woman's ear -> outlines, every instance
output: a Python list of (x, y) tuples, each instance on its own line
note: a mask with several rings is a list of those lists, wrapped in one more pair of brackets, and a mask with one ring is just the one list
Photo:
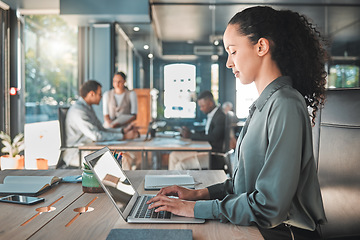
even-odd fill
[(269, 51), (270, 47), (270, 45), (269, 41), (265, 38), (260, 38), (258, 41), (257, 46), (257, 50), (258, 56), (262, 56), (266, 55)]

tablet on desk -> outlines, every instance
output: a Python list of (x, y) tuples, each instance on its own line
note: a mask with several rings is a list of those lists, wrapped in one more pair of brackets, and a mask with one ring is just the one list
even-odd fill
[(147, 190), (159, 190), (164, 187), (175, 185), (177, 185), (185, 187), (194, 189), (195, 187), (195, 182), (193, 177), (189, 175), (146, 175), (145, 178), (144, 189)]

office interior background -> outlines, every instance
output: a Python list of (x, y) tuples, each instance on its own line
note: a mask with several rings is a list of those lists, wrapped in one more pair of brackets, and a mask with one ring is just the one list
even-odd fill
[[(268, 5), (278, 9), (288, 9), (300, 12), (313, 21), (328, 42), (327, 48), (332, 57), (327, 64), (328, 88), (352, 88), (359, 87), (360, 47), (360, 0), (276, 0), (262, 1), (250, 0), (246, 1), (234, 0), (109, 0), (105, 1), (91, 0), (1, 0), (0, 5), (0, 47), (1, 51), (0, 66), (0, 130), (7, 132), (14, 136), (20, 132), (24, 132), (27, 124), (58, 120), (57, 111), (58, 106), (71, 105), (78, 97), (79, 86), (91, 78), (101, 83), (104, 91), (111, 89), (113, 72), (124, 71), (128, 75), (127, 85), (129, 89), (148, 89), (152, 101), (150, 114), (153, 120), (163, 120), (175, 124), (191, 124), (195, 122), (202, 122), (205, 117), (196, 106), (196, 95), (205, 90), (211, 90), (218, 104), (228, 101), (234, 103), (234, 110), (239, 118), (246, 118), (248, 106), (258, 97), (253, 86), (242, 86), (225, 66), (227, 55), (222, 44), (222, 35), (230, 18), (237, 12), (254, 5)], [(95, 107), (99, 119), (103, 119), (101, 104)]]

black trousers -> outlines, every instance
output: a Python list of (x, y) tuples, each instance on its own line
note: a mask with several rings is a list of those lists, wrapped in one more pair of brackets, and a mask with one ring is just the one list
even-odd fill
[(315, 231), (311, 231), (283, 224), (280, 225), (274, 228), (268, 229), (262, 228), (258, 226), (258, 228), (265, 240), (293, 240), (291, 239), (300, 240), (317, 240), (321, 239), (320, 235), (319, 234), (315, 229)]

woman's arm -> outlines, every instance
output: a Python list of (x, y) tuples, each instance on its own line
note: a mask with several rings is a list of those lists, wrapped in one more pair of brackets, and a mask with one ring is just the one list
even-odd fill
[(175, 185), (163, 188), (158, 192), (157, 196), (161, 195), (170, 196), (176, 196), (180, 198), (178, 199), (189, 200), (205, 200), (210, 199), (210, 195), (208, 190), (207, 188), (199, 189), (190, 189)]
[(104, 116), (104, 121), (106, 122), (106, 126), (107, 125), (110, 127), (112, 127), (111, 124), (112, 121), (111, 120), (109, 114), (105, 115)]

